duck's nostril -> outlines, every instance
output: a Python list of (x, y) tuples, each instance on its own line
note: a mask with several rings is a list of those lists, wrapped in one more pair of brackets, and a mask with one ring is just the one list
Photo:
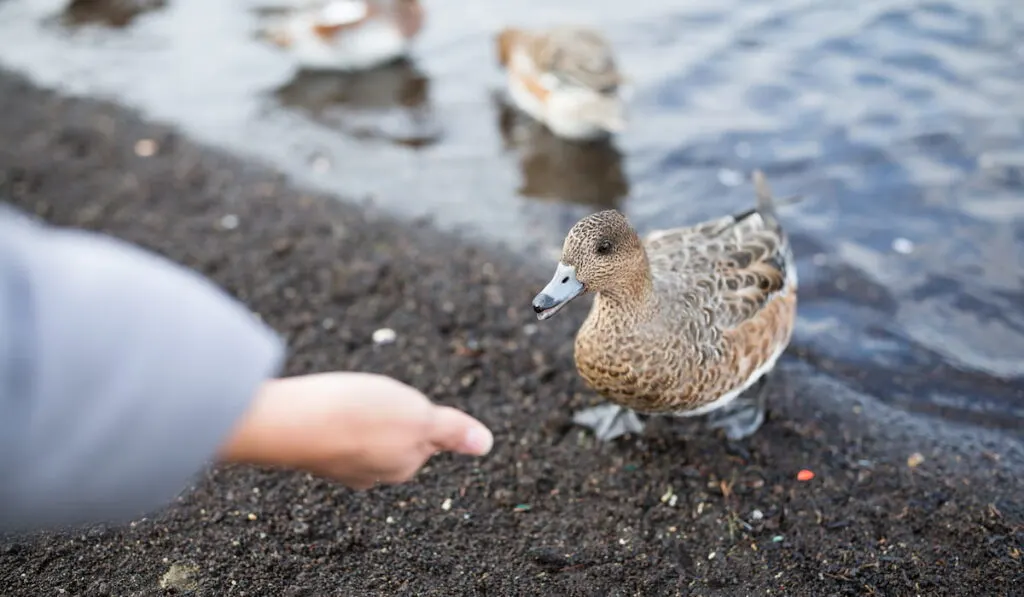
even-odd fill
[(569, 277), (567, 276), (562, 279), (561, 283), (567, 283), (569, 281)]

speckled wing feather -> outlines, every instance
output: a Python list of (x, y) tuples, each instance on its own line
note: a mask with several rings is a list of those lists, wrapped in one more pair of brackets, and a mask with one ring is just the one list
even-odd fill
[(566, 82), (590, 88), (601, 93), (610, 93), (615, 91), (623, 81), (609, 43), (598, 33), (587, 29), (563, 27), (551, 29), (541, 33), (529, 36), (526, 45), (526, 51), (538, 69), (542, 72), (549, 73)]
[(758, 196), (758, 207), (741, 213), (716, 219), (693, 226), (653, 232), (645, 240), (653, 276), (662, 284), (679, 287), (679, 293), (689, 295), (683, 306), (705, 310), (713, 325), (723, 331), (737, 327), (750, 320), (776, 296), (795, 283), (795, 272), (788, 240), (775, 216), (771, 198), (763, 178), (759, 174), (754, 177)]

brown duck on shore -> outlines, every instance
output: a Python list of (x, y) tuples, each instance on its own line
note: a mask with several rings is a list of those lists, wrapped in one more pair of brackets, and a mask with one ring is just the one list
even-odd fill
[(593, 429), (600, 440), (608, 440), (629, 432), (640, 433), (644, 428), (636, 413), (682, 416), (710, 415), (709, 427), (722, 429), (731, 441), (754, 434), (763, 422), (766, 408), (760, 383), (789, 344), (796, 317), (797, 273), (787, 236), (777, 219), (771, 194), (761, 172), (755, 172), (756, 208), (687, 227), (655, 231), (642, 240), (623, 215), (615, 210), (600, 211), (579, 221), (568, 233), (554, 277), (532, 303), (540, 321), (551, 317), (572, 300), (586, 292), (597, 293), (591, 311), (578, 332), (574, 345), (577, 370), (587, 384), (611, 403), (577, 412), (574, 421)]

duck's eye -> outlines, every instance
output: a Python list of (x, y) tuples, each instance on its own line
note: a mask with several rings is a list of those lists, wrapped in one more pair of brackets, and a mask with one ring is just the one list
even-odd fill
[(597, 244), (596, 249), (597, 254), (602, 255), (606, 255), (610, 253), (612, 249), (612, 242), (608, 240), (602, 240)]

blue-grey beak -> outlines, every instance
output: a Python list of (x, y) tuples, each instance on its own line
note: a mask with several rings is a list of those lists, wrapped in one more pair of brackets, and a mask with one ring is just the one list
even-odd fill
[(577, 280), (575, 267), (563, 263), (559, 263), (552, 279), (533, 300), (533, 308), (537, 315), (538, 320), (546, 320), (554, 315), (575, 298), (582, 294), (585, 289), (584, 285)]

